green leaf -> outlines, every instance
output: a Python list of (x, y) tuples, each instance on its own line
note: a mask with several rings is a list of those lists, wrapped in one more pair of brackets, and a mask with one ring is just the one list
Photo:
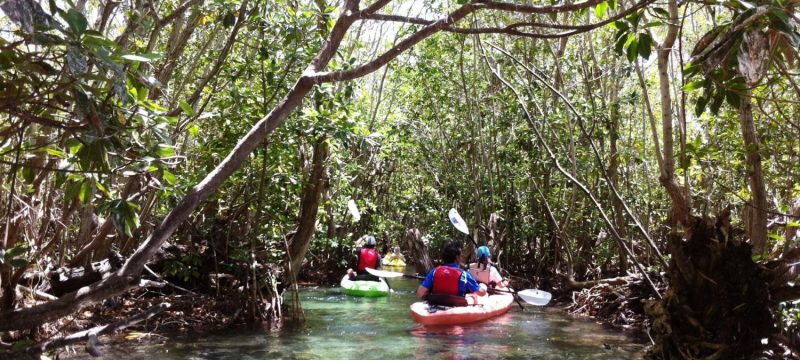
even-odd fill
[(625, 45), (627, 42), (628, 37), (623, 35), (625, 34), (623, 32), (617, 39), (617, 41), (615, 45), (615, 50), (617, 54), (621, 55), (623, 52)]
[(19, 245), (11, 248), (6, 251), (4, 257), (8, 259), (11, 259), (18, 256), (23, 254), (27, 251), (27, 247), (23, 245)]
[(725, 93), (721, 91), (717, 91), (711, 103), (710, 108), (713, 114), (717, 115), (725, 97)]
[(149, 62), (152, 60), (151, 59), (140, 55), (128, 54), (124, 55), (122, 55), (121, 58), (127, 60), (135, 62)]
[(68, 183), (68, 184), (64, 194), (65, 198), (66, 199), (71, 200), (77, 197), (77, 196), (81, 189), (82, 182), (76, 182), (72, 181)]
[(695, 105), (695, 115), (699, 117), (703, 112), (707, 103), (708, 103), (708, 98), (704, 97), (706, 96), (702, 96), (697, 99), (697, 101)]
[(14, 268), (20, 268), (24, 267), (28, 265), (28, 261), (26, 259), (16, 258), (11, 260), (10, 260), (9, 264)]
[(733, 91), (725, 91), (725, 98), (728, 103), (733, 107), (738, 109), (740, 104), (740, 95), (737, 93)]
[(605, 15), (609, 6), (608, 2), (604, 1), (596, 5), (594, 11), (595, 9), (595, 15), (598, 19), (602, 19)]
[(199, 128), (196, 124), (192, 124), (188, 126), (187, 130), (192, 137), (196, 137), (199, 133)]
[(657, 14), (664, 17), (664, 18), (668, 19), (670, 16), (668, 11), (662, 8), (658, 7), (654, 7), (654, 8), (649, 9), (655, 12)]
[(683, 70), (684, 76), (688, 78), (692, 76), (697, 73), (700, 69), (700, 65), (691, 62), (687, 64), (686, 65)]
[(193, 117), (195, 114), (194, 110), (185, 100), (181, 99), (179, 102), (179, 105), (181, 108), (188, 116)]
[(646, 60), (650, 58), (652, 47), (652, 38), (648, 33), (644, 33), (639, 36), (638, 45), (638, 52), (641, 57)]
[(86, 204), (90, 199), (91, 201), (91, 191), (92, 193), (91, 185), (88, 181), (84, 181), (81, 186), (78, 195), (79, 199), (81, 203)]
[(168, 170), (167, 169), (163, 169), (163, 176), (162, 176), (166, 183), (170, 185), (174, 185), (176, 181), (176, 178), (174, 174)]
[(706, 79), (701, 79), (703, 80), (695, 80), (690, 82), (686, 84), (683, 88), (684, 91), (688, 92), (701, 88), (705, 85), (707, 81)]
[(55, 149), (50, 147), (46, 147), (45, 149), (46, 153), (52, 156), (54, 156), (62, 159), (67, 157), (67, 154), (64, 152), (58, 149)]
[(158, 156), (163, 158), (166, 157), (171, 157), (176, 155), (176, 153), (174, 147), (170, 145), (166, 144), (159, 144), (158, 147), (157, 152)]
[(630, 62), (634, 62), (636, 59), (638, 52), (638, 41), (637, 41), (634, 36), (634, 40), (627, 45), (627, 58)]
[(226, 27), (230, 27), (236, 24), (236, 17), (234, 13), (232, 12), (227, 12), (223, 19), (223, 25)]
[(104, 184), (103, 186), (103, 183), (99, 181), (98, 181), (94, 183), (96, 184), (95, 185), (99, 191), (100, 191), (107, 196), (110, 196), (110, 194), (108, 190)]
[(95, 32), (89, 29), (84, 35), (82, 42), (87, 45), (99, 47), (100, 46), (104, 46), (112, 49), (116, 48), (116, 43), (99, 33), (95, 33)]
[(88, 22), (84, 15), (74, 8), (70, 8), (67, 12), (60, 12), (61, 17), (68, 23), (69, 27), (74, 34), (79, 37), (85, 32), (88, 26)]

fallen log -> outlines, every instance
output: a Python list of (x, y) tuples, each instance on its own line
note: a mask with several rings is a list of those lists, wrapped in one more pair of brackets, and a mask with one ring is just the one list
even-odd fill
[(566, 284), (569, 290), (579, 290), (587, 288), (591, 288), (601, 284), (618, 286), (622, 285), (626, 285), (633, 278), (630, 276), (625, 276), (623, 277), (617, 277), (613, 278), (601, 279), (586, 281), (576, 281), (571, 278), (566, 278)]
[(87, 347), (88, 351), (95, 352), (98, 344), (96, 336), (102, 335), (127, 328), (127, 327), (148, 319), (171, 306), (169, 303), (162, 303), (153, 306), (141, 313), (112, 324), (99, 326), (69, 335), (41, 342), (25, 349), (22, 352), (29, 354), (37, 354), (55, 348), (78, 342), (85, 340), (89, 340)]
[(95, 283), (106, 278), (122, 266), (124, 259), (118, 254), (112, 252), (107, 259), (91, 264), (91, 266), (72, 268), (63, 267), (49, 274), (48, 278), (50, 286), (46, 291), (58, 297)]

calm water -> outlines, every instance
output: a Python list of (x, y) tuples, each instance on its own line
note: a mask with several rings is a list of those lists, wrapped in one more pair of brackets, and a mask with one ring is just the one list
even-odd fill
[(172, 338), (161, 344), (131, 342), (130, 346), (116, 345), (103, 347), (104, 358), (115, 359), (386, 359), (496, 359), (501, 358), (526, 359), (640, 359), (644, 344), (621, 333), (608, 330), (594, 323), (569, 319), (558, 310), (529, 306), (523, 311), (517, 306), (503, 316), (477, 323), (458, 326), (427, 327), (413, 323), (407, 308), (414, 300), (414, 294), (419, 282), (409, 279), (392, 279), (391, 283), (396, 292), (385, 298), (370, 299), (350, 297), (342, 294), (339, 288), (301, 289), (302, 306), (305, 312), (306, 321), (300, 325), (285, 325), (281, 330), (272, 332), (245, 330)]

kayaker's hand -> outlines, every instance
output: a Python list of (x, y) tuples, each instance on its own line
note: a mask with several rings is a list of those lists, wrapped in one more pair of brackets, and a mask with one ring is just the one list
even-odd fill
[(490, 289), (494, 289), (497, 285), (498, 284), (494, 281), (490, 281), (489, 283), (489, 287)]
[(479, 289), (475, 294), (479, 296), (482, 296), (487, 294), (487, 289), (486, 284), (480, 283), (479, 285)]

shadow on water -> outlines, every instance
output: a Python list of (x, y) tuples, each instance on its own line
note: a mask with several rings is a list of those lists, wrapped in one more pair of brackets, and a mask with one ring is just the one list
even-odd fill
[(402, 359), (639, 359), (645, 344), (622, 333), (606, 329), (595, 323), (570, 319), (558, 310), (529, 306), (522, 312), (517, 306), (503, 316), (472, 324), (428, 327), (417, 324), (411, 319), (408, 306), (415, 301), (414, 293), (419, 282), (409, 279), (393, 279), (391, 283), (396, 292), (385, 298), (357, 298), (344, 295), (339, 288), (318, 288), (301, 290), (301, 299), (306, 319), (304, 323), (286, 323), (277, 331), (253, 330), (228, 330), (223, 332), (170, 338), (161, 344), (145, 343), (129, 343), (105, 347), (104, 354), (107, 358), (122, 359)]

